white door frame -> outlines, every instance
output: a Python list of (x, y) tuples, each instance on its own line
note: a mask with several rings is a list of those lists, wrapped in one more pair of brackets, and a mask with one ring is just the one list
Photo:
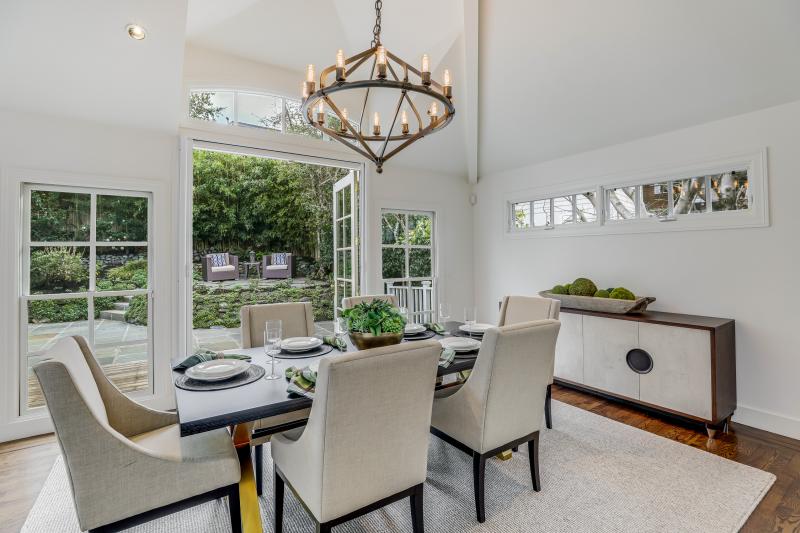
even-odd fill
[[(0, 248), (7, 251), (7, 260), (0, 262), (0, 331), (6, 340), (7, 355), (0, 359), (2, 389), (0, 393), (0, 442), (36, 435), (52, 431), (52, 424), (45, 408), (20, 417), (19, 410), (21, 363), (21, 324), (20, 299), (24, 296), (22, 289), (23, 274), (24, 184), (36, 184), (48, 187), (59, 187), (101, 189), (112, 191), (132, 191), (149, 193), (152, 197), (151, 225), (156, 228), (169, 226), (170, 189), (163, 180), (17, 168), (8, 168), (3, 170), (0, 199), (0, 224), (5, 229), (0, 234)], [(171, 235), (167, 232), (153, 232), (148, 250), (148, 260), (152, 275), (150, 287), (154, 295), (151, 302), (153, 359), (153, 390), (151, 394), (137, 395), (137, 401), (154, 408), (164, 409), (174, 405), (169, 357), (172, 352), (171, 331), (165, 327), (158, 327), (171, 316), (172, 304), (169, 287), (172, 278), (170, 260)]]
[[(336, 158), (320, 150), (320, 155), (314, 155), (315, 150), (309, 149), (299, 153), (275, 148), (285, 146), (253, 141), (245, 144), (238, 144), (246, 138), (237, 137), (235, 142), (231, 142), (224, 136), (198, 133), (185, 135), (181, 139), (180, 174), (177, 193), (178, 207), (177, 211), (178, 243), (177, 272), (179, 272), (177, 289), (178, 293), (177, 325), (178, 339), (177, 353), (189, 355), (192, 345), (192, 262), (193, 258), (192, 219), (193, 155), (194, 149), (202, 149), (314, 164), (347, 168), (359, 172), (359, 228), (364, 229), (366, 192), (365, 166), (364, 162)], [(364, 237), (360, 237), (359, 272), (364, 272)], [(359, 277), (359, 291), (363, 293), (366, 281), (363, 275)]]

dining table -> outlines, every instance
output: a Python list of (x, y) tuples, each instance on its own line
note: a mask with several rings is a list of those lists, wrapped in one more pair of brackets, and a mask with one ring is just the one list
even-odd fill
[[(255, 422), (262, 419), (304, 410), (312, 406), (312, 397), (287, 392), (288, 380), (283, 377), (286, 368), (292, 366), (298, 368), (317, 365), (321, 359), (359, 351), (346, 335), (347, 348), (343, 351), (335, 348), (327, 354), (311, 357), (276, 358), (276, 371), (282, 375), (279, 379), (261, 379), (245, 385), (221, 390), (186, 390), (175, 386), (176, 401), (181, 437), (187, 436), (223, 428), (230, 428), (241, 466), (241, 479), (238, 487), (243, 532), (262, 533), (262, 526), (251, 449), (251, 440), (304, 426), (307, 419), (266, 427), (261, 424), (256, 433), (252, 430)], [(252, 364), (262, 366), (269, 374), (271, 359), (262, 347), (232, 349), (224, 352), (250, 356)], [(438, 366), (438, 376), (442, 377), (472, 369), (475, 363), (475, 357), (457, 357), (447, 366)], [(461, 334), (462, 322), (447, 322), (442, 325), (448, 334)], [(424, 340), (440, 340), (445, 337), (439, 333)], [(412, 337), (406, 336), (402, 342), (420, 342)], [(174, 370), (172, 378), (178, 379), (182, 373)], [(444, 387), (441, 380), (437, 380), (437, 387)]]

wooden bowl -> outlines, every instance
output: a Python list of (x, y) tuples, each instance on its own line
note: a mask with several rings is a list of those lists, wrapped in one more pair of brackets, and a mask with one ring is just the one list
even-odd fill
[(354, 332), (350, 332), (349, 336), (354, 345), (360, 350), (368, 349), (398, 344), (403, 340), (403, 333), (387, 333), (376, 335), (370, 333)]

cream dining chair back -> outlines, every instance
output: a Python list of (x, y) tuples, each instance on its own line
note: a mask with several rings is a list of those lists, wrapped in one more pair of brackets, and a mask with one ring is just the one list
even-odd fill
[(313, 309), (311, 302), (294, 302), (292, 303), (262, 304), (242, 306), (240, 311), (242, 346), (244, 348), (260, 347), (264, 345), (264, 336), (265, 325), (268, 320), (282, 320), (282, 338), (314, 336), (315, 332)]
[[(502, 302), (500, 315), (499, 326), (503, 326), (546, 319), (559, 319), (560, 311), (560, 301), (555, 299), (529, 296), (505, 296)], [(552, 414), (551, 410), (552, 384), (552, 378), (548, 385), (545, 406), (545, 420), (547, 429), (552, 429)]]
[(433, 406), (432, 433), (473, 457), (473, 467), (476, 509), (479, 522), (485, 521), (484, 498), (484, 476), (486, 459), (502, 451), (527, 443), (529, 450), (531, 471), (534, 489), (540, 490), (538, 470), (538, 441), (547, 386), (552, 378), (556, 343), (560, 321), (547, 319), (539, 321), (490, 328), (484, 335), (474, 368), (463, 386), (449, 394), (447, 390), (438, 393)]
[(325, 532), (335, 525), (405, 497), (411, 497), (414, 531), (422, 531), (422, 487), (426, 478), (430, 417), (441, 345), (435, 341), (419, 341), (355, 352), (321, 360), (311, 413), (305, 429), (276, 435), (271, 446), (275, 469), (276, 503), (276, 532), (282, 531), (283, 485), (288, 484), (317, 523), (319, 531)]
[(241, 530), (238, 491), (240, 464), (229, 434), (224, 428), (181, 438), (177, 414), (152, 410), (128, 398), (111, 383), (96, 360), (85, 339), (81, 337), (66, 337), (57, 341), (47, 354), (48, 359), (35, 366), (34, 371), (40, 383), (61, 449), (78, 520), (81, 530), (120, 530), (211, 499), (228, 495), (233, 532)]
[(342, 309), (349, 309), (358, 304), (366, 302), (369, 303), (375, 300), (384, 300), (396, 307), (398, 306), (398, 301), (396, 295), (386, 294), (381, 295), (370, 295), (347, 297), (342, 299)]

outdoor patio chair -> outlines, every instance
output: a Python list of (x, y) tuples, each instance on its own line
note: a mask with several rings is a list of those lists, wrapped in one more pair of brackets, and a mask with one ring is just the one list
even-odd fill
[(282, 253), (265, 254), (262, 259), (262, 275), (263, 279), (287, 279), (295, 277), (295, 267), (292, 253), (281, 252)]
[(204, 281), (217, 281), (234, 280), (238, 279), (239, 275), (238, 256), (227, 253), (212, 253), (204, 256), (202, 260), (202, 276)]

